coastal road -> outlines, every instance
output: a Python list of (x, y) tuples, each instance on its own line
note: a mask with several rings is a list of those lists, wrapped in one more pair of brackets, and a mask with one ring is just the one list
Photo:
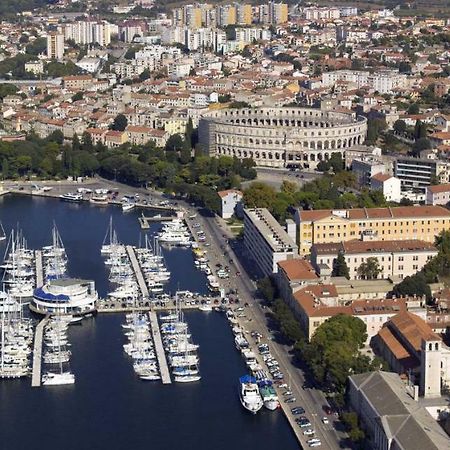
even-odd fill
[[(241, 306), (248, 302), (248, 306), (243, 309), (247, 320), (246, 324), (249, 328), (262, 334), (264, 338), (261, 342), (268, 342), (272, 354), (279, 363), (281, 371), (285, 374), (285, 382), (290, 385), (291, 390), (298, 401), (288, 406), (301, 406), (306, 410), (306, 414), (316, 432), (316, 436), (322, 441), (322, 448), (337, 450), (343, 447), (341, 443), (346, 436), (336, 431), (337, 420), (333, 417), (328, 416), (330, 424), (323, 424), (322, 419), (325, 415), (323, 407), (327, 402), (323, 393), (317, 389), (304, 387), (305, 379), (302, 371), (293, 365), (289, 347), (278, 343), (271, 339), (271, 332), (268, 328), (264, 310), (254, 297), (256, 286), (247, 274), (235, 253), (228, 243), (229, 239), (233, 237), (225, 223), (217, 217), (203, 217), (198, 214), (193, 222), (198, 222), (209, 238), (210, 247), (202, 247), (208, 252), (208, 256), (212, 269), (217, 263), (230, 266), (230, 278), (226, 280), (220, 280), (222, 285), (226, 290), (237, 289)], [(281, 401), (283, 401), (282, 391), (278, 389)], [(196, 212), (189, 208), (189, 215)], [(240, 276), (235, 274), (240, 271)], [(302, 441), (306, 442), (306, 436)]]

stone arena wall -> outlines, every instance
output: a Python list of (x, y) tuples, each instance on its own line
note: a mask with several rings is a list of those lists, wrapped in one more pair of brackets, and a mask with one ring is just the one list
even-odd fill
[(251, 158), (260, 166), (279, 167), (295, 166), (314, 169), (321, 160), (328, 160), (333, 153), (340, 153), (344, 159), (346, 149), (362, 144), (365, 140), (367, 131), (367, 122), (365, 118), (351, 114), (308, 108), (262, 108), (228, 109), (211, 112), (199, 120), (199, 142), (210, 156), (235, 156), (240, 159)]

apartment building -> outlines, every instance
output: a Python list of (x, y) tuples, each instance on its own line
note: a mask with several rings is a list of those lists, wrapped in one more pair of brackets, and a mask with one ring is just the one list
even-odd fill
[(367, 86), (381, 94), (388, 93), (392, 93), (394, 89), (405, 86), (407, 79), (406, 75), (402, 74), (394, 70), (382, 70), (372, 73), (367, 71), (345, 70), (340, 70), (338, 71), (324, 72), (322, 75), (322, 85), (329, 87), (334, 86), (337, 82), (342, 81), (351, 82), (355, 84), (358, 89)]
[(370, 186), (371, 179), (375, 174), (380, 173), (384, 174), (390, 172), (387, 164), (380, 159), (371, 156), (358, 159), (354, 159), (351, 163), (351, 167), (352, 173), (354, 173), (359, 186)]
[[(277, 262), (298, 257), (298, 248), (294, 240), (286, 231), (265, 208), (258, 208), (256, 209), (244, 209), (244, 244), (250, 256), (255, 262), (264, 276), (268, 276), (278, 272)], [(288, 230), (292, 232), (293, 227), (295, 232), (295, 227), (293, 223), (288, 223)]]
[(64, 88), (70, 90), (75, 91), (84, 90), (91, 86), (94, 80), (92, 75), (76, 75), (72, 76), (67, 76), (63, 78)]
[(96, 43), (103, 47), (109, 45), (111, 41), (111, 35), (115, 29), (113, 25), (106, 21), (100, 21), (88, 20), (86, 21), (79, 21), (72, 23), (65, 24), (63, 30), (66, 39), (70, 39), (74, 41), (78, 44), (86, 45)]
[(370, 241), (355, 240), (345, 242), (321, 244), (314, 244), (311, 248), (311, 262), (316, 269), (320, 274), (322, 268), (326, 267), (330, 270), (332, 269), (335, 261), (340, 253), (344, 256), (349, 271), (350, 279), (357, 279), (362, 278), (358, 272), (361, 264), (366, 263), (368, 258), (376, 258), (379, 264), (380, 272), (378, 278), (386, 279), (401, 278), (413, 275), (422, 269), (425, 264), (433, 257), (437, 255), (438, 251), (432, 243), (419, 240), (381, 241)]
[(401, 190), (401, 182), (399, 178), (383, 173), (378, 173), (371, 177), (370, 184), (371, 189), (381, 191), (388, 202), (400, 202), (402, 197)]
[(437, 235), (442, 231), (450, 228), (450, 211), (440, 206), (407, 206), (409, 207), (363, 208), (344, 210), (297, 210), (295, 216), (298, 232), (297, 237), (299, 244), (299, 251), (301, 255), (309, 255), (312, 244), (316, 244), (338, 242), (370, 237), (376, 240), (386, 241), (419, 239), (433, 243)]
[(450, 184), (443, 184), (428, 186), (426, 188), (426, 205), (447, 205), (450, 201)]
[(433, 159), (406, 157), (398, 157), (395, 162), (394, 167), (394, 175), (401, 180), (401, 184), (402, 190), (416, 190), (424, 193), (427, 186), (431, 185), (434, 180), (444, 183), (450, 181), (450, 164), (447, 162)]
[(47, 55), (48, 59), (54, 59), (60, 61), (63, 59), (64, 53), (64, 35), (57, 32), (52, 32), (47, 35)]

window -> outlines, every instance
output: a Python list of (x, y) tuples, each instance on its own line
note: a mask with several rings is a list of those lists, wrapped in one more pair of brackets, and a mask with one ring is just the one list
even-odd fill
[(398, 268), (398, 270), (403, 270), (404, 268), (404, 266), (403, 265), (399, 265)]
[(402, 256), (401, 255), (398, 259), (398, 261), (404, 261), (404, 257)]
[(418, 261), (418, 255), (414, 255), (413, 257), (413, 261)]

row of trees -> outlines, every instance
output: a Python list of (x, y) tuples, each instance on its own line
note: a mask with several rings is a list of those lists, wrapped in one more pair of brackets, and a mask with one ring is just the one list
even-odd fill
[[(64, 178), (68, 176), (91, 176), (96, 173), (111, 179), (138, 186), (148, 185), (184, 196), (215, 211), (220, 207), (218, 200), (217, 191), (222, 189), (239, 188), (242, 180), (250, 180), (256, 177), (253, 160), (247, 159), (242, 161), (229, 157), (211, 158), (203, 154), (199, 149), (192, 155), (191, 144), (194, 131), (188, 127), (186, 136), (176, 135), (169, 139), (164, 149), (156, 147), (153, 141), (141, 146), (124, 145), (116, 149), (108, 149), (101, 144), (94, 145), (89, 134), (85, 132), (80, 138), (75, 134), (71, 144), (64, 144), (64, 136), (58, 130), (43, 140), (31, 133), (25, 141), (0, 142), (0, 158), (2, 178), (14, 178), (33, 175), (44, 178)], [(120, 125), (120, 119), (114, 125)]]
[[(244, 202), (248, 208), (259, 207), (268, 208), (273, 215), (281, 222), (290, 217), (295, 207), (301, 207), (305, 209), (325, 209), (346, 208), (365, 207), (369, 208), (387, 206), (386, 200), (381, 191), (364, 189), (357, 195), (350, 191), (357, 188), (357, 182), (354, 173), (342, 170), (333, 174), (327, 173), (323, 176), (305, 184), (301, 188), (297, 183), (284, 180), (279, 193), (273, 187), (261, 182), (253, 182), (244, 192)], [(334, 161), (330, 160), (331, 167), (335, 172), (339, 163), (336, 157)]]

